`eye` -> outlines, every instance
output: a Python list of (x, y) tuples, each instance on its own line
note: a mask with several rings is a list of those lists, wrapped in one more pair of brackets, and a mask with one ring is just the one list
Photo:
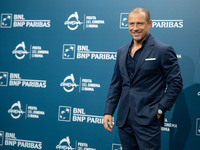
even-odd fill
[(141, 22), (139, 22), (138, 25), (143, 25), (143, 23)]
[(134, 26), (134, 23), (129, 23), (129, 26)]

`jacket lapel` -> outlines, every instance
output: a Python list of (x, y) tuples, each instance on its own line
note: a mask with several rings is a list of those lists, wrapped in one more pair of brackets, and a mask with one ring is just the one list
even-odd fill
[(149, 55), (153, 49), (154, 47), (154, 43), (155, 45), (153, 37), (150, 35), (148, 40), (144, 47), (140, 56), (137, 63), (134, 74), (133, 81), (134, 83), (134, 79), (140, 69), (142, 64), (143, 64), (145, 60)]
[(130, 82), (130, 80), (127, 69), (126, 63), (129, 47), (130, 47), (132, 42), (128, 44), (124, 49), (121, 55), (121, 61), (119, 65), (121, 66), (122, 73), (125, 75), (125, 79), (129, 80), (127, 81)]

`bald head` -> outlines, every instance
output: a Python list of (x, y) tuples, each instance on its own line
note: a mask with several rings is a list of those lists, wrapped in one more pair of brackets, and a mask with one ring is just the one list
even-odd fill
[(131, 10), (129, 14), (131, 13), (144, 12), (145, 13), (147, 22), (151, 21), (150, 20), (150, 12), (145, 8), (141, 7), (137, 7), (135, 8), (132, 10)]

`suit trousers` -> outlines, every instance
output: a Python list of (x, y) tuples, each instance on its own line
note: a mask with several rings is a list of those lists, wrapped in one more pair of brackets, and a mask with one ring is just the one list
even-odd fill
[(120, 139), (122, 146), (123, 150), (160, 150), (161, 144), (161, 123), (160, 119), (157, 119), (156, 113), (154, 120), (155, 120), (152, 124), (146, 125), (144, 125), (146, 126), (138, 124), (134, 119), (133, 115), (131, 113), (129, 109), (129, 114), (128, 114), (126, 122), (124, 126), (120, 128), (118, 128)]

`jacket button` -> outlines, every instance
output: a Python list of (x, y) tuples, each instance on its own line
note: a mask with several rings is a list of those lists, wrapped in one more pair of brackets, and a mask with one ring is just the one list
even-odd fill
[(132, 88), (132, 85), (130, 85), (130, 88)]

